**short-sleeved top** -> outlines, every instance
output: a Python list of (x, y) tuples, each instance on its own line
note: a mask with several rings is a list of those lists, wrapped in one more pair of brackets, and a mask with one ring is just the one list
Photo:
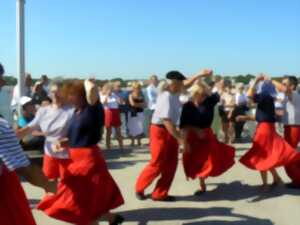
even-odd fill
[(0, 175), (2, 171), (2, 167), (4, 164), (9, 171), (13, 171), (19, 168), (28, 166), (30, 163), (27, 157), (23, 151), (15, 134), (13, 130), (8, 123), (8, 122), (1, 118), (0, 119)]
[(300, 94), (296, 91), (294, 91), (291, 96), (291, 99), (287, 98), (285, 105), (285, 112), (284, 116), (283, 121), (285, 125), (300, 125)]
[(199, 128), (208, 128), (212, 125), (214, 117), (214, 111), (215, 105), (219, 102), (220, 98), (219, 94), (217, 93), (216, 93), (211, 95), (204, 100), (201, 105), (197, 106), (193, 103), (194, 102), (189, 101), (183, 105), (180, 121), (180, 128), (184, 128), (188, 126)]
[(174, 125), (178, 125), (180, 117), (182, 106), (182, 105), (179, 99), (179, 95), (177, 94), (172, 94), (168, 91), (164, 91), (158, 96), (157, 101), (156, 108), (153, 114), (152, 120), (152, 124), (163, 125), (163, 120), (166, 119), (170, 119)]
[(103, 107), (100, 102), (92, 106), (88, 104), (81, 112), (75, 112), (71, 120), (68, 132), (69, 144), (71, 148), (75, 148), (90, 147), (97, 145), (100, 141), (103, 127), (104, 123), (104, 116)]
[(225, 93), (222, 93), (221, 98), (223, 101), (222, 101), (224, 106), (224, 110), (227, 111), (233, 110), (232, 109), (232, 107), (227, 106), (230, 105), (234, 105), (235, 103), (235, 96), (231, 93), (227, 92), (223, 92)]
[(148, 86), (146, 90), (147, 94), (148, 102), (148, 106), (150, 110), (155, 110), (156, 106), (157, 99), (158, 93), (158, 88), (156, 87), (152, 84)]
[(18, 122), (18, 127), (21, 128), (26, 127), (34, 118), (34, 116), (29, 116), (31, 117), (27, 118), (22, 115), (22, 116), (19, 117)]
[(60, 152), (55, 152), (53, 149), (53, 145), (61, 139), (66, 137), (69, 125), (74, 112), (73, 108), (69, 106), (55, 107), (52, 105), (48, 105), (50, 106), (40, 107), (36, 114), (35, 118), (27, 125), (35, 130), (39, 130), (44, 133), (46, 137), (44, 147), (45, 154), (57, 158), (68, 158), (68, 154), (67, 150)]
[[(115, 93), (111, 93), (111, 95), (110, 96), (104, 95), (100, 95), (100, 99), (103, 104), (103, 107), (109, 109), (118, 109), (119, 107), (119, 102), (118, 104), (119, 98)], [(104, 103), (104, 101), (107, 97), (108, 98), (107, 103)]]
[(238, 106), (246, 105), (248, 101), (247, 95), (244, 93), (236, 93), (235, 98), (235, 104)]
[(274, 99), (271, 95), (265, 94), (255, 94), (254, 97), (254, 102), (257, 103), (256, 116), (256, 121), (259, 122), (264, 122), (275, 123), (276, 121), (275, 112), (275, 108)]

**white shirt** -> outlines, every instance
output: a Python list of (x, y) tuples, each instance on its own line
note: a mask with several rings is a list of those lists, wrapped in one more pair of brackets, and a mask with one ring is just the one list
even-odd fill
[[(19, 86), (18, 84), (14, 87), (13, 91), (11, 103), (11, 106), (14, 108), (16, 108), (19, 103), (20, 99), (19, 98)], [(31, 89), (26, 86), (23, 88), (25, 89), (24, 92), (25, 92), (23, 96), (31, 97), (32, 93)]]
[(163, 119), (170, 119), (174, 125), (178, 125), (181, 113), (182, 105), (179, 99), (179, 95), (177, 94), (172, 94), (166, 90), (159, 95), (158, 95), (156, 108), (153, 114), (152, 121), (153, 124), (163, 125)]
[[(119, 107), (119, 98), (115, 93), (111, 93), (111, 95), (109, 96), (100, 94), (100, 99), (104, 107), (104, 108), (111, 109), (118, 109)], [(107, 97), (107, 103), (104, 103), (104, 102)]]
[(285, 125), (300, 125), (300, 94), (296, 91), (295, 90), (292, 94), (291, 99), (286, 98), (288, 99), (287, 100), (285, 104), (285, 111), (284, 120), (283, 120)]
[(50, 106), (40, 107), (36, 114), (35, 118), (27, 126), (31, 127), (36, 130), (41, 130), (45, 134), (46, 140), (45, 138), (44, 150), (47, 155), (57, 158), (68, 158), (68, 154), (67, 150), (60, 152), (53, 152), (53, 145), (61, 139), (66, 137), (67, 135), (68, 128), (70, 124), (69, 123), (74, 113), (74, 109), (70, 107), (65, 106), (58, 108), (48, 105)]
[(248, 100), (247, 95), (244, 93), (236, 93), (235, 98), (235, 104), (238, 105), (238, 106), (247, 104)]
[(157, 100), (158, 92), (158, 88), (156, 87), (152, 84), (148, 86), (146, 92), (147, 92), (148, 106), (150, 110), (155, 110)]
[(276, 96), (275, 107), (277, 109), (283, 109), (285, 105), (286, 97), (284, 93), (280, 92), (278, 92)]

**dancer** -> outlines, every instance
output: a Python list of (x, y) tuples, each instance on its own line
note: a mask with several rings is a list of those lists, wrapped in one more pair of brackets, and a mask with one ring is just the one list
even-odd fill
[[(273, 83), (279, 91), (282, 91), (287, 97), (285, 104), (284, 117), (283, 115), (284, 131), (284, 135), (285, 139), (293, 148), (297, 149), (298, 145), (300, 142), (300, 94), (297, 92), (298, 80), (295, 76), (286, 76), (282, 81), (282, 83), (274, 80)], [(292, 183), (288, 184), (287, 183), (287, 187), (292, 188), (300, 188), (300, 160), (295, 162), (287, 164), (285, 167), (286, 172), (292, 181)]]
[[(267, 179), (267, 172), (271, 173), (274, 181), (272, 186), (281, 185), (284, 183), (276, 170), (277, 167), (284, 166), (297, 159), (297, 153), (282, 137), (277, 134), (275, 127), (275, 112), (274, 99), (276, 95), (276, 91), (271, 81), (266, 79), (265, 75), (259, 75), (256, 79), (253, 85), (248, 89), (248, 97), (252, 99), (257, 105), (256, 116), (256, 120), (258, 123), (253, 141), (253, 146), (246, 154), (241, 157), (240, 162), (249, 168), (260, 171), (262, 182), (262, 190), (265, 191), (269, 190)], [(255, 90), (259, 82), (260, 83), (260, 87), (258, 91)]]
[[(29, 204), (19, 180), (17, 173), (23, 177), (33, 185), (43, 188), (47, 192), (55, 192), (56, 182), (49, 182), (40, 169), (30, 164), (29, 160), (24, 153), (14, 132), (5, 119), (0, 118), (0, 200), (0, 223), (3, 225), (36, 225)], [(3, 79), (4, 69), (0, 63), (0, 91), (5, 82)]]
[(153, 182), (155, 178), (160, 177), (152, 193), (152, 199), (156, 201), (173, 201), (176, 199), (172, 196), (168, 195), (169, 190), (173, 180), (176, 171), (178, 160), (178, 150), (179, 146), (178, 143), (182, 143), (182, 137), (176, 127), (180, 117), (180, 111), (181, 105), (179, 99), (179, 95), (183, 87), (183, 80), (186, 79), (184, 75), (177, 71), (172, 71), (166, 74), (168, 81), (168, 85), (167, 90), (159, 94), (156, 107), (152, 119), (152, 124), (150, 127), (150, 141), (151, 159), (138, 178), (136, 185), (136, 197), (141, 200), (145, 200), (144, 190)]
[(100, 104), (96, 86), (92, 80), (86, 80), (84, 83), (80, 81), (74, 81), (68, 85), (68, 95), (69, 101), (75, 106), (75, 112), (71, 120), (68, 132), (67, 139), (61, 140), (56, 147), (58, 151), (68, 146), (70, 161), (65, 169), (59, 185), (57, 194), (52, 196), (45, 196), (42, 202), (38, 205), (38, 209), (42, 210), (48, 215), (54, 218), (78, 225), (86, 225), (97, 224), (97, 221), (102, 218), (108, 220), (109, 224), (114, 225), (120, 224), (125, 220), (121, 216), (110, 213), (110, 210), (118, 207), (124, 203), (123, 198), (117, 185), (114, 181), (109, 172), (106, 164), (98, 146), (104, 122), (104, 114), (102, 105)]
[[(200, 190), (195, 191), (195, 195), (200, 195), (206, 191), (206, 187), (205, 180), (210, 176), (215, 177), (224, 173), (234, 165), (235, 149), (232, 147), (219, 142), (216, 137), (211, 128), (214, 116), (214, 111), (215, 105), (219, 102), (220, 98), (218, 93), (211, 94), (209, 88), (200, 81), (190, 89), (191, 95), (192, 96), (191, 100), (184, 104), (182, 111), (180, 122), (180, 127), (183, 133), (184, 141), (183, 166), (187, 178), (193, 178), (191, 179), (200, 178)], [(212, 75), (212, 73), (207, 75)]]
[(67, 134), (68, 126), (70, 125), (70, 121), (74, 112), (74, 109), (66, 104), (66, 100), (63, 92), (64, 84), (59, 81), (53, 81), (50, 86), (50, 93), (52, 101), (51, 105), (40, 107), (36, 114), (34, 119), (24, 128), (18, 130), (17, 134), (19, 138), (21, 138), (35, 131), (40, 131), (45, 134), (46, 138), (44, 146), (43, 173), (50, 179), (54, 179), (55, 180), (61, 177), (63, 169), (63, 165), (67, 163), (69, 158), (67, 150), (65, 148), (63, 151), (57, 152), (53, 149), (56, 142), (63, 138), (65, 138)]

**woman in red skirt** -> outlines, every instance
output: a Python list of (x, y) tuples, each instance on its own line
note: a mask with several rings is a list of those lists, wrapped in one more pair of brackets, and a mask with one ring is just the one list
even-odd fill
[(194, 195), (199, 195), (207, 191), (205, 181), (208, 177), (215, 177), (224, 173), (234, 165), (235, 149), (232, 147), (219, 142), (216, 137), (211, 128), (214, 115), (214, 108), (220, 99), (219, 93), (210, 94), (208, 88), (202, 83), (200, 82), (191, 88), (192, 100), (184, 104), (180, 121), (180, 127), (183, 132), (185, 150), (183, 154), (183, 164), (185, 173), (187, 178), (193, 178), (191, 179), (200, 178), (200, 190), (196, 191)]
[(101, 99), (101, 103), (104, 105), (105, 120), (104, 124), (106, 129), (106, 145), (107, 149), (111, 149), (111, 142), (112, 128), (114, 128), (116, 133), (117, 141), (118, 139), (119, 146), (122, 150), (123, 146), (123, 139), (121, 133), (121, 123), (119, 105), (121, 103), (121, 99), (113, 92), (112, 91), (112, 85), (108, 83), (106, 83), (103, 87), (100, 95)]
[[(248, 89), (248, 97), (253, 99), (256, 104), (257, 102), (256, 119), (258, 123), (253, 141), (253, 146), (245, 155), (241, 157), (240, 162), (249, 168), (260, 171), (263, 184), (261, 189), (265, 191), (268, 190), (267, 177), (267, 172), (271, 173), (274, 180), (273, 185), (281, 185), (284, 183), (276, 170), (277, 167), (284, 166), (297, 159), (297, 151), (285, 141), (282, 137), (277, 134), (275, 126), (276, 121), (275, 116), (274, 98), (276, 94), (276, 90), (271, 81), (261, 74), (256, 79), (253, 85)], [(257, 83), (260, 83), (260, 86), (256, 92)]]
[(84, 82), (78, 81), (71, 83), (69, 87), (69, 99), (76, 109), (70, 125), (67, 139), (61, 140), (57, 147), (57, 150), (68, 147), (69, 151), (70, 162), (64, 170), (64, 174), (60, 181), (57, 194), (50, 196), (46, 196), (38, 206), (38, 209), (42, 210), (48, 215), (54, 218), (78, 225), (88, 225), (95, 224), (102, 218), (108, 220), (109, 224), (114, 225), (120, 224), (125, 220), (121, 216), (110, 213), (110, 210), (118, 207), (124, 203), (123, 198), (119, 189), (109, 172), (106, 164), (98, 146), (101, 136), (104, 116), (102, 105), (100, 104), (96, 87), (90, 79)]

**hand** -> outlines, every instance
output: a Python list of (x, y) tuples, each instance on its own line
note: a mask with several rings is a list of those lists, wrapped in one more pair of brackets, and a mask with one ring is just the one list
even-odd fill
[(259, 74), (256, 78), (256, 82), (263, 81), (265, 79), (265, 75), (263, 74)]
[(244, 117), (241, 115), (239, 116), (237, 116), (235, 120), (237, 121), (235, 122), (243, 122), (244, 121)]
[(178, 137), (177, 140), (179, 145), (184, 145), (184, 141), (182, 137)]
[(206, 77), (212, 76), (213, 74), (213, 70), (209, 69), (206, 69), (202, 70), (199, 74), (199, 76)]

